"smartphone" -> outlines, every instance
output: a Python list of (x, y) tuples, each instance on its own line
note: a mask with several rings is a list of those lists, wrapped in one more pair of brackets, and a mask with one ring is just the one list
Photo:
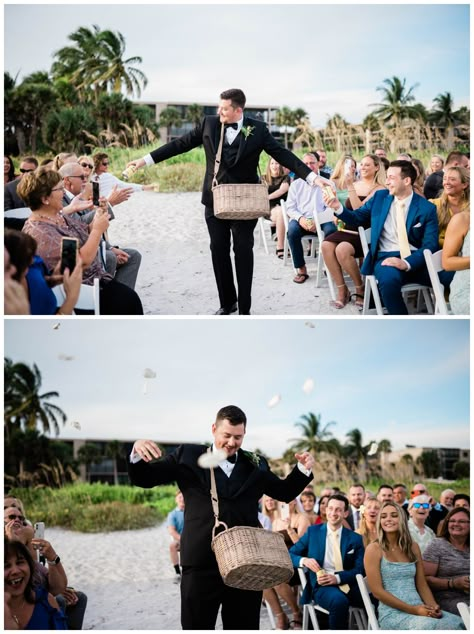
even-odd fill
[(348, 175), (351, 173), (352, 165), (352, 160), (350, 159), (345, 159), (344, 164), (344, 175)]
[(290, 514), (289, 511), (289, 505), (286, 503), (282, 503), (280, 507), (280, 516), (282, 520), (286, 520), (289, 519)]
[(99, 206), (100, 202), (99, 203), (100, 191), (99, 183), (94, 181), (92, 183), (92, 191), (93, 205), (95, 206)]
[(67, 267), (71, 274), (76, 265), (76, 260), (78, 248), (78, 238), (69, 238), (63, 237), (61, 241), (61, 266), (60, 270), (62, 274)]
[(34, 524), (35, 532), (35, 537), (40, 539), (44, 539), (45, 530), (45, 526), (44, 522), (38, 522)]

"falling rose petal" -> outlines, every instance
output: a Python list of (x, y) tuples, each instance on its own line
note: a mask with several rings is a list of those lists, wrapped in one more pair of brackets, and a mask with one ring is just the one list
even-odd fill
[(204, 469), (209, 469), (218, 466), (221, 462), (227, 458), (227, 454), (225, 450), (221, 449), (217, 449), (212, 452), (207, 452), (200, 455), (197, 461), (199, 466)]
[(270, 399), (267, 404), (269, 408), (272, 408), (276, 406), (280, 402), (281, 398), (279, 394), (277, 394)]
[(378, 445), (376, 442), (372, 442), (368, 451), (368, 454), (366, 454), (370, 456), (376, 454), (378, 449)]
[(313, 391), (314, 387), (314, 381), (312, 378), (308, 378), (304, 383), (302, 388), (305, 393), (305, 394), (309, 394)]

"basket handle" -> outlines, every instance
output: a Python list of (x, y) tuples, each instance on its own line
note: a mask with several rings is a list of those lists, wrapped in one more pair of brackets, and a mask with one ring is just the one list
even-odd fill
[(223, 141), (224, 133), (224, 125), (222, 122), (221, 127), (221, 131), (220, 140), (215, 160), (214, 173), (213, 178), (212, 185), (211, 189), (214, 189), (218, 184), (217, 179), (217, 175), (220, 165), (222, 150)]
[(220, 526), (224, 527), (224, 530), (228, 530), (228, 528), (227, 524), (221, 521), (217, 521), (212, 530), (212, 540), (214, 540), (216, 535), (216, 531), (219, 527)]
[[(219, 524), (224, 523), (219, 521), (219, 508), (217, 490), (215, 478), (214, 468), (212, 466), (210, 469), (211, 487), (210, 491), (211, 499), (212, 506), (215, 519), (215, 525), (213, 531), (219, 526)], [(208, 447), (207, 452), (210, 453), (212, 448)]]

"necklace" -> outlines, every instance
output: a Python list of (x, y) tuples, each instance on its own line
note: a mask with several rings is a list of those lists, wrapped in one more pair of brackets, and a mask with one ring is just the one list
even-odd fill
[(64, 219), (61, 213), (61, 212), (56, 213), (55, 216), (49, 216), (45, 215), (35, 212), (35, 216), (33, 216), (33, 219), (43, 219), (57, 225), (62, 224), (64, 223)]
[[(18, 626), (20, 627), (20, 623), (19, 618), (17, 615), (12, 613), (12, 616)], [(25, 599), (23, 599), (23, 601), (18, 611), (21, 611), (23, 608), (25, 603)]]

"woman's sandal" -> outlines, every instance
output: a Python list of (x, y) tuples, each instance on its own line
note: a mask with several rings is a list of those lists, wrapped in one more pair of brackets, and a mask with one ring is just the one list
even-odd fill
[(290, 625), (289, 621), (285, 613), (286, 612), (281, 612), (277, 614), (275, 614), (276, 622), (276, 630), (288, 630)]
[[(364, 293), (357, 292), (351, 295), (351, 300), (354, 296), (355, 300), (354, 303), (360, 310), (363, 308), (364, 304)], [(364, 285), (358, 285), (360, 286), (355, 286), (356, 291), (362, 289), (363, 292), (364, 290)]]
[(277, 247), (276, 251), (276, 255), (279, 259), (283, 259), (284, 255), (284, 249), (278, 249)]
[(340, 288), (345, 287), (346, 289), (344, 297), (342, 300), (335, 300), (331, 301), (331, 304), (334, 308), (341, 309), (345, 307), (351, 299), (351, 295), (349, 290), (345, 284), (342, 285), (337, 285), (337, 288)]
[(302, 628), (302, 618), (300, 613), (296, 613), (298, 614), (293, 614), (293, 618), (290, 621), (290, 629), (297, 630), (301, 630)]

